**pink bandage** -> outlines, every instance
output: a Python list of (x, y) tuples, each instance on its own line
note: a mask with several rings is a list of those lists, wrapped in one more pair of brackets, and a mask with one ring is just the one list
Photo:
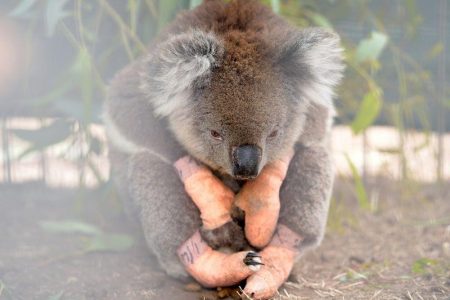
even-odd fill
[(273, 297), (276, 293), (278, 289), (287, 279), (291, 271), (298, 253), (298, 247), (303, 239), (303, 238), (291, 230), (286, 225), (279, 224), (274, 235), (269, 245), (260, 252), (264, 266), (257, 272), (248, 278), (244, 292), (256, 299), (267, 299)]
[[(200, 234), (197, 230), (191, 238), (190, 238), (179, 248), (177, 253), (181, 261), (190, 275), (196, 279), (201, 284), (206, 287), (220, 287), (233, 285), (245, 279), (256, 271), (260, 269), (260, 265), (255, 266), (251, 264), (247, 265), (245, 262), (249, 257), (250, 252), (246, 251), (228, 254), (212, 250), (202, 239)], [(249, 258), (259, 263), (261, 258), (253, 255)]]
[(190, 156), (186, 156), (176, 161), (174, 164), (175, 167), (178, 172), (178, 174), (183, 183), (185, 182), (187, 178), (191, 177), (193, 175), (197, 172), (205, 168), (204, 166), (203, 166)]
[(208, 168), (198, 163), (188, 155), (178, 160), (174, 165), (178, 172), (180, 178), (184, 183), (186, 191), (200, 211), (204, 229), (210, 230), (218, 228), (231, 220), (230, 211), (235, 194), (228, 188), (217, 178), (216, 178)]
[(278, 220), (280, 205), (279, 192), (284, 179), (288, 171), (289, 163), (293, 155), (291, 151), (288, 155), (265, 166), (258, 177), (256, 179), (248, 181), (243, 187), (236, 198), (235, 205), (245, 211), (245, 233), (246, 237), (252, 246), (259, 248), (265, 247), (270, 241), (275, 230)]

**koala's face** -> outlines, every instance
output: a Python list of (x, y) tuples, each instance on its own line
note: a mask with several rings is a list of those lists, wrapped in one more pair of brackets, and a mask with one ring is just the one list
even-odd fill
[(191, 111), (195, 129), (198, 136), (197, 143), (201, 142), (203, 151), (196, 153), (197, 157), (212, 167), (237, 179), (250, 179), (257, 176), (266, 163), (274, 160), (285, 154), (292, 147), (302, 128), (302, 117), (282, 82), (282, 78), (270, 65), (255, 61), (246, 65), (244, 70), (238, 70), (232, 60), (226, 61), (213, 71), (209, 85), (199, 92)]
[(159, 46), (153, 55), (149, 56), (142, 79), (142, 88), (153, 105), (156, 114), (168, 119), (171, 131), (188, 153), (215, 169), (239, 179), (249, 179), (257, 176), (265, 164), (286, 155), (294, 145), (302, 131), (308, 104), (314, 102), (331, 109), (332, 87), (338, 83), (342, 75), (341, 52), (338, 36), (319, 29), (301, 31), (292, 30), (259, 38), (243, 32), (232, 31), (220, 38), (211, 32), (207, 33), (199, 30), (190, 31), (173, 36)]

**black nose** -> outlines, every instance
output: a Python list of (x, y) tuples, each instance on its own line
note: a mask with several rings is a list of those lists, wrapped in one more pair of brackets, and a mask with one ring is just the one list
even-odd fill
[(232, 152), (233, 174), (236, 178), (243, 179), (250, 179), (256, 177), (258, 174), (259, 165), (261, 158), (261, 150), (258, 146), (254, 145), (242, 145), (237, 147), (233, 147)]

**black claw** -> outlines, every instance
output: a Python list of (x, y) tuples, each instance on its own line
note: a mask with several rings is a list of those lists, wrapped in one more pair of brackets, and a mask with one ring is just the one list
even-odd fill
[(248, 252), (246, 256), (243, 261), (247, 266), (251, 266), (264, 265), (262, 262), (254, 260), (256, 259), (254, 258), (261, 258), (261, 256), (255, 252)]
[(262, 257), (256, 252), (250, 251), (252, 252), (248, 252), (246, 256), (247, 257)]
[(263, 263), (254, 261), (248, 261), (250, 262), (245, 262), (247, 266), (251, 266), (264, 265)]

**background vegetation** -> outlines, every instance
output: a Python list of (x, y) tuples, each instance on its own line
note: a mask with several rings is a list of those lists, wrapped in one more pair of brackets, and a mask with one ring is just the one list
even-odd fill
[[(194, 8), (201, 0), (97, 0), (93, 1), (73, 0), (4, 0), (0, 6), (9, 20), (18, 25), (26, 36), (24, 61), (26, 72), (16, 87), (3, 98), (7, 100), (0, 104), (1, 114), (5, 117), (17, 116), (56, 117), (56, 121), (42, 123), (42, 128), (37, 130), (15, 130), (14, 135), (31, 142), (31, 146), (19, 155), (18, 159), (63, 141), (69, 141), (72, 145), (83, 141), (88, 145), (78, 153), (79, 166), (90, 168), (95, 174), (99, 174), (91, 160), (93, 156), (103, 153), (105, 145), (92, 131), (92, 125), (100, 122), (99, 115), (107, 84), (115, 72), (144, 52), (147, 45), (157, 34), (180, 10)], [(394, 1), (346, 0), (341, 1), (327, 0), (264, 0), (263, 2), (298, 26), (321, 26), (333, 28), (341, 34), (346, 50), (347, 70), (345, 80), (339, 91), (340, 98), (336, 102), (339, 113), (337, 123), (350, 125), (354, 133), (364, 135), (367, 128), (375, 123), (396, 126), (402, 136), (406, 128), (418, 128), (427, 133), (434, 131), (442, 132), (450, 128), (449, 115), (449, 90), (446, 83), (446, 56), (448, 49), (445, 44), (448, 26), (446, 1), (434, 1), (398, 0)], [(399, 148), (385, 150), (393, 155), (402, 155), (403, 150), (401, 142)], [(362, 185), (357, 170), (348, 158), (358, 186)]]

